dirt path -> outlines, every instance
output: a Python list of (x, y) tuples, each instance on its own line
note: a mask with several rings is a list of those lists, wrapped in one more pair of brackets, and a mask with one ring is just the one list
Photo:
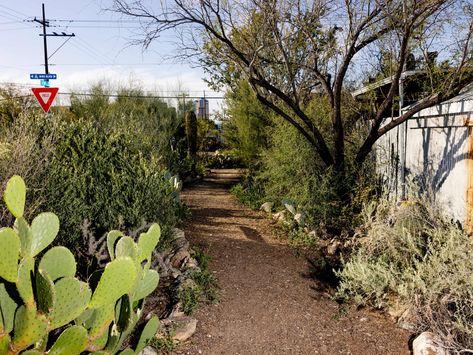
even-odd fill
[(229, 185), (236, 176), (232, 170), (222, 170), (214, 173), (203, 182), (183, 192), (183, 198), (192, 210), (192, 216), (185, 229), (191, 243), (201, 245), (212, 258), (210, 269), (218, 279), (221, 290), (219, 304), (200, 307), (193, 315), (199, 320), (197, 332), (189, 343), (180, 348), (179, 354), (364, 354), (409, 354), (407, 343), (409, 334), (397, 328), (385, 317), (369, 311), (341, 311), (336, 303), (319, 295), (311, 288), (313, 281), (302, 276), (307, 270), (307, 262), (302, 258), (295, 257), (291, 249), (272, 237), (271, 222), (262, 214), (247, 209), (227, 192)]

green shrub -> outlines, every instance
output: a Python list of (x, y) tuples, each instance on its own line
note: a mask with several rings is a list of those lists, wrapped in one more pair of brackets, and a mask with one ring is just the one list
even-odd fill
[[(352, 228), (359, 223), (358, 216), (363, 202), (372, 195), (376, 186), (371, 174), (347, 164), (345, 177), (341, 178), (331, 169), (326, 169), (314, 154), (313, 149), (295, 128), (284, 122), (279, 122), (272, 127), (270, 148), (263, 153), (261, 166), (255, 177), (264, 187), (264, 200), (272, 202), (277, 206), (282, 207), (281, 200), (286, 199), (293, 201), (299, 212), (303, 212), (309, 225), (317, 226), (320, 222), (338, 230), (346, 228)], [(345, 197), (341, 198), (339, 191), (344, 191)]]
[(381, 202), (374, 213), (373, 206), (366, 208), (366, 222), (367, 236), (360, 239), (358, 248), (349, 259), (344, 262), (343, 268), (338, 274), (341, 281), (338, 292), (341, 297), (350, 297), (360, 304), (389, 309), (401, 312), (407, 310), (409, 321), (416, 326), (418, 331), (429, 330), (439, 334), (452, 351), (472, 348), (473, 344), (473, 251), (473, 240), (463, 231), (442, 216), (438, 209), (428, 202), (422, 203), (405, 203), (396, 207), (386, 202)]
[[(0, 312), (0, 353), (13, 355), (22, 353), (37, 354), (45, 353), (70, 355), (95, 352), (103, 349), (109, 354), (117, 353), (136, 325), (142, 313), (144, 298), (154, 291), (159, 281), (159, 273), (150, 269), (152, 253), (158, 243), (160, 235), (160, 226), (154, 223), (146, 233), (141, 234), (137, 242), (118, 231), (111, 231), (107, 238), (108, 250), (112, 260), (101, 270), (97, 270), (87, 283), (75, 278), (76, 266), (74, 256), (67, 248), (56, 246), (45, 251), (55, 238), (59, 230), (59, 218), (51, 212), (37, 214), (30, 226), (24, 216), (26, 189), (24, 181), (18, 176), (13, 176), (6, 185), (4, 199), (9, 210), (16, 219), (13, 228), (1, 228), (0, 233)], [(152, 317), (144, 327), (135, 349), (127, 352), (138, 353), (155, 334), (159, 323), (158, 317)], [(38, 254), (42, 258), (37, 262)]]
[(43, 208), (57, 213), (61, 220), (64, 228), (60, 236), (60, 241), (70, 246), (77, 244), (80, 239), (80, 225), (87, 219), (97, 234), (102, 235), (106, 230), (117, 228), (133, 230), (144, 222), (156, 220), (164, 227), (166, 232), (180, 219), (176, 213), (180, 207), (180, 203), (175, 194), (175, 189), (166, 177), (165, 171), (155, 158), (147, 158), (135, 147), (129, 134), (121, 133), (110, 134), (96, 127), (92, 122), (79, 120), (64, 125), (55, 131), (58, 138), (50, 163), (45, 172), (45, 181), (48, 182), (43, 189), (46, 201)]
[(259, 208), (264, 201), (265, 196), (264, 195), (263, 186), (260, 181), (256, 180), (252, 175), (249, 175), (244, 178), (242, 182), (235, 185), (229, 191), (241, 202), (247, 206), (255, 210)]

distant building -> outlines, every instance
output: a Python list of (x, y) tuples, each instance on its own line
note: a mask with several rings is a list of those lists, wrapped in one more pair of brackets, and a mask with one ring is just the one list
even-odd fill
[(195, 104), (195, 108), (196, 114), (198, 118), (204, 118), (208, 119), (210, 118), (209, 111), (209, 102), (208, 100), (204, 98), (200, 98), (199, 100), (195, 100), (194, 102)]

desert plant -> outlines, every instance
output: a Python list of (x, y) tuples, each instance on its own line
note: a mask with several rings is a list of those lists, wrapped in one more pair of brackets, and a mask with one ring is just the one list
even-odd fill
[[(108, 250), (112, 259), (103, 270), (98, 270), (89, 278), (89, 283), (81, 281), (75, 277), (76, 263), (73, 254), (66, 247), (56, 246), (45, 251), (59, 233), (59, 219), (55, 214), (48, 212), (37, 215), (30, 225), (24, 217), (26, 187), (22, 177), (13, 176), (6, 185), (4, 199), (9, 210), (16, 219), (13, 228), (1, 228), (0, 233), (0, 354), (72, 354), (88, 353), (113, 354), (119, 351), (125, 338), (131, 333), (141, 315), (144, 299), (158, 286), (159, 274), (150, 268), (152, 253), (159, 241), (160, 227), (156, 224), (152, 225), (147, 233), (142, 233), (137, 242), (118, 231), (110, 231), (107, 237)], [(126, 349), (123, 353), (138, 353), (155, 333), (159, 322), (154, 316), (148, 321), (134, 350)], [(35, 259), (41, 254), (39, 262)]]
[(50, 210), (58, 215), (63, 226), (59, 236), (60, 242), (69, 247), (77, 247), (81, 237), (80, 228), (84, 220), (88, 220), (97, 235), (102, 235), (111, 229), (133, 230), (144, 222), (159, 221), (166, 235), (179, 219), (178, 212), (181, 204), (176, 197), (176, 190), (157, 157), (147, 157), (135, 146), (129, 133), (121, 132), (110, 134), (88, 121), (82, 119), (57, 127), (55, 134), (61, 138), (56, 142), (52, 156), (44, 175), (47, 182), (41, 189), (44, 196), (43, 210)]
[(379, 202), (376, 211), (371, 204), (365, 208), (365, 228), (368, 234), (359, 240), (358, 247), (349, 259), (345, 260), (343, 268), (338, 274), (341, 282), (338, 291), (340, 297), (354, 299), (356, 303), (390, 310), (394, 314), (403, 315), (403, 320), (408, 322), (420, 332), (426, 330), (433, 331), (441, 337), (445, 346), (454, 353), (465, 349), (471, 349), (473, 345), (473, 276), (471, 272), (473, 268), (473, 241), (470, 236), (444, 216), (432, 201), (423, 200), (419, 201), (406, 201), (398, 205), (384, 201)]

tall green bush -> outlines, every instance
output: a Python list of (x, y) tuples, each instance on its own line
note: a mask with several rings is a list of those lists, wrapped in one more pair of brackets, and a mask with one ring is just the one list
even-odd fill
[(176, 224), (179, 218), (178, 213), (180, 202), (174, 198), (174, 188), (166, 177), (163, 167), (154, 156), (146, 157), (134, 143), (132, 135), (124, 132), (110, 133), (103, 131), (91, 122), (80, 119), (63, 125), (55, 132), (60, 138), (57, 142), (49, 165), (45, 172), (45, 178), (48, 183), (42, 188), (45, 198), (44, 209), (51, 210), (60, 216), (64, 229), (60, 236), (62, 242), (72, 246), (80, 240), (80, 227), (83, 221), (87, 219), (97, 234), (101, 235), (107, 230), (115, 228), (133, 229), (145, 222), (156, 220), (168, 229)]
[[(24, 104), (16, 119), (0, 127), (0, 183), (4, 186), (9, 176), (16, 174), (24, 176), (29, 187), (31, 199), (25, 212), (27, 218), (40, 211), (53, 210), (61, 219), (63, 224), (58, 241), (69, 246), (76, 246), (81, 238), (81, 225), (86, 219), (98, 237), (109, 229), (135, 229), (144, 223), (155, 220), (161, 223), (164, 236), (170, 235), (170, 230), (181, 217), (182, 206), (176, 196), (175, 186), (169, 181), (166, 171), (179, 165), (180, 156), (173, 151), (172, 140), (176, 131), (175, 109), (154, 98), (138, 97), (138, 93), (122, 91), (122, 97), (112, 101), (105, 96), (106, 90), (98, 88), (93, 90), (94, 96), (73, 96), (70, 108), (55, 108), (46, 116), (41, 112)], [(2, 223), (7, 224), (12, 220), (6, 209), (1, 208), (0, 215)]]

